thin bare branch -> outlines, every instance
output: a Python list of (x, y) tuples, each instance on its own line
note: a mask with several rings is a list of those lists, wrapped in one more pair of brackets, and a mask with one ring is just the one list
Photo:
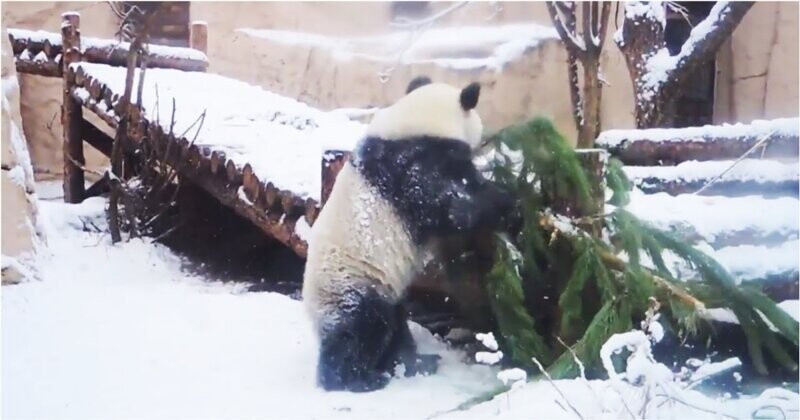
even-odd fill
[(596, 47), (592, 38), (592, 17), (594, 6), (594, 2), (584, 1), (582, 3), (582, 15), (581, 19), (582, 23), (582, 35), (584, 44), (587, 51), (594, 51)]
[(707, 189), (715, 183), (731, 170), (755, 150), (763, 144), (766, 148), (766, 143), (772, 136), (777, 130), (773, 130), (763, 136), (749, 149), (743, 154), (727, 168), (721, 173), (710, 180), (704, 185), (699, 189), (692, 194), (694, 195), (698, 195)]
[(584, 419), (580, 412), (572, 405), (565, 395), (559, 388), (555, 383), (547, 372), (540, 363), (537, 358), (533, 357), (532, 356), (532, 360), (537, 366), (543, 375), (556, 391), (562, 398), (572, 411), (582, 420)]
[(580, 58), (582, 58), (586, 51), (583, 41), (579, 39), (575, 33), (570, 33), (567, 29), (567, 25), (560, 15), (554, 3), (549, 1), (545, 3), (551, 18), (551, 20), (562, 41), (569, 52)]
[(602, 48), (606, 39), (606, 35), (611, 8), (611, 2), (606, 1), (602, 3), (602, 8), (599, 25), (598, 36), (599, 40), (598, 47)]

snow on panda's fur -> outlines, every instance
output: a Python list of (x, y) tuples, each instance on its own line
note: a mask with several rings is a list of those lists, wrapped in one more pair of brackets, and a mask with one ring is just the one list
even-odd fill
[(480, 89), (476, 82), (463, 89), (417, 77), (409, 86), (406, 96), (375, 115), (363, 139), (338, 175), (330, 196), (313, 226), (304, 277), (303, 298), (320, 340), (317, 383), (327, 390), (371, 391), (386, 385), (397, 364), (404, 363), (406, 375), (435, 372), (438, 359), (437, 355), (419, 355), (407, 324), (407, 314), (400, 302), (414, 275), (421, 267), (424, 254), (431, 240), (439, 236), (497, 225), (511, 206), (511, 199), (482, 178), (472, 162), (472, 150), (481, 141), (482, 123), (475, 110)]

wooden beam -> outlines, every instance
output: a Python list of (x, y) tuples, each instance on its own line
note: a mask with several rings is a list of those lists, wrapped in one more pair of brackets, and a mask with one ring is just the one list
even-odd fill
[(42, 61), (22, 60), (17, 57), (15, 61), (16, 72), (24, 74), (31, 74), (46, 77), (62, 77), (62, 68), (60, 63), (54, 60)]
[(90, 122), (84, 119), (82, 121), (81, 130), (84, 142), (85, 141), (101, 153), (107, 157), (110, 157), (113, 145), (113, 139), (105, 133), (96, 127)]
[[(17, 71), (53, 77), (57, 77), (62, 75), (61, 71), (56, 72), (54, 67), (45, 63), (58, 63), (58, 56), (63, 54), (63, 38), (60, 43), (55, 40), (51, 42), (38, 39), (20, 38), (15, 37), (18, 33), (11, 27), (8, 34), (16, 60)], [(181, 47), (172, 47), (173, 51), (161, 49), (148, 54), (148, 68), (165, 68), (189, 71), (205, 71), (209, 65), (207, 59), (202, 59), (196, 54), (188, 56), (191, 50)], [(93, 43), (77, 50), (81, 55), (82, 61), (125, 67), (127, 63), (128, 51), (130, 47), (129, 43), (120, 43), (110, 39), (93, 39)], [(48, 58), (47, 62), (35, 62), (34, 57), (43, 50)], [(79, 21), (79, 14), (68, 11), (65, 15), (76, 16)], [(28, 51), (27, 58), (23, 59), (19, 58), (26, 49)], [(198, 32), (198, 41), (202, 33)]]
[(102, 195), (110, 192), (110, 186), (108, 172), (106, 172), (103, 177), (89, 187), (86, 191), (85, 198), (88, 198)]
[(337, 176), (339, 172), (344, 166), (350, 157), (351, 153), (349, 151), (337, 150), (328, 150), (323, 153), (322, 166), (322, 182), (320, 200), (320, 208), (324, 205), (331, 193)]
[(63, 130), (62, 148), (64, 169), (63, 180), (64, 200), (68, 203), (80, 203), (85, 196), (84, 175), (81, 167), (85, 166), (85, 162), (81, 129), (83, 120), (81, 104), (71, 94), (71, 89), (74, 83), (74, 74), (68, 71), (70, 64), (81, 61), (80, 15), (74, 12), (63, 13), (61, 30), (62, 36), (62, 43), (64, 51), (62, 60), (63, 88), (62, 120)]
[(196, 21), (191, 23), (190, 30), (190, 48), (192, 48), (207, 54), (207, 23), (202, 21)]
[[(627, 165), (652, 166), (675, 164), (692, 160), (704, 161), (709, 160), (734, 159), (741, 156), (761, 140), (761, 136), (753, 136), (744, 135), (731, 137), (705, 137), (676, 139), (669, 141), (662, 141), (642, 139), (625, 139), (610, 146), (600, 145)], [(765, 146), (763, 157), (776, 158), (796, 157), (800, 151), (797, 135), (788, 135), (780, 133), (771, 135)], [(760, 155), (762, 151), (757, 149), (753, 155)]]

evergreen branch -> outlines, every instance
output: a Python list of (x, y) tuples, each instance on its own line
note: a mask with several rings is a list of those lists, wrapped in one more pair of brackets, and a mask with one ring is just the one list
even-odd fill
[(520, 274), (521, 256), (512, 243), (502, 236), (498, 236), (495, 264), (491, 271), (487, 276), (487, 291), (492, 309), (495, 315), (505, 349), (514, 361), (529, 367), (531, 358), (539, 358), (549, 363), (552, 359), (549, 349), (542, 338), (536, 331), (533, 319), (524, 308), (524, 296)]
[[(704, 311), (706, 308), (704, 303), (683, 289), (678, 287), (668, 280), (653, 273), (646, 269), (642, 269), (642, 273), (648, 281), (650, 281), (661, 288), (666, 290), (683, 301), (688, 305), (698, 311)], [(606, 249), (598, 247), (597, 252), (606, 267), (612, 270), (625, 273), (628, 269), (628, 263), (623, 260)], [(548, 215), (541, 215), (539, 219), (540, 221), (540, 226), (549, 230), (557, 230), (552, 216)], [(573, 232), (559, 231), (563, 234), (574, 236), (577, 235), (587, 235), (576, 227)]]

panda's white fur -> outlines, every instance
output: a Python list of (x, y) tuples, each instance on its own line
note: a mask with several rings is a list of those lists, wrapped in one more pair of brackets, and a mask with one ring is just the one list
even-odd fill
[[(416, 270), (421, 268), (421, 256), (426, 250), (414, 244), (396, 209), (347, 162), (339, 173), (329, 198), (314, 224), (308, 250), (302, 293), (312, 319), (318, 327), (340, 305), (337, 291), (353, 282), (361, 282), (366, 278), (382, 279), (383, 283), (371, 285), (381, 289), (393, 301), (397, 301), (408, 287)], [(481, 119), (474, 109), (464, 111), (460, 104), (461, 89), (442, 83), (431, 83), (415, 89), (390, 106), (376, 112), (365, 134), (387, 140), (405, 139), (424, 135), (462, 140), (474, 149), (480, 143), (483, 128)], [(344, 267), (356, 278), (342, 279), (336, 274)]]
[[(329, 198), (314, 224), (308, 249), (303, 288), (303, 298), (317, 329), (322, 329), (325, 321), (331, 321), (329, 314), (335, 314), (340, 304), (340, 291), (361, 282), (376, 288), (390, 300), (395, 303), (407, 288), (418, 265), (421, 250), (413, 244), (410, 235), (393, 206), (376, 191), (357, 171), (349, 161), (339, 173)], [(382, 283), (371, 282), (365, 279), (382, 279)], [(347, 277), (343, 276), (342, 270), (346, 270)]]
[(482, 122), (476, 110), (472, 109), (465, 111), (460, 104), (460, 97), (462, 90), (447, 84), (439, 83), (432, 83), (420, 87), (407, 94), (391, 106), (378, 111), (374, 116), (367, 130), (367, 136), (375, 136), (386, 140), (403, 139), (423, 135), (446, 138), (457, 139), (464, 141), (474, 149), (478, 146), (481, 141), (483, 127)]
[[(312, 228), (304, 277), (303, 298), (320, 340), (318, 380), (324, 388), (366, 391), (382, 387), (389, 380), (385, 377), (387, 358), (399, 356), (403, 363), (417, 363), (430, 356), (418, 355), (399, 303), (415, 274), (422, 265), (426, 244), (415, 238), (409, 226), (408, 207), (403, 214), (376, 184), (383, 175), (404, 177), (403, 169), (386, 160), (380, 162), (368, 180), (365, 171), (366, 159), (376, 159), (375, 155), (362, 158), (369, 142), (378, 149), (386, 147), (380, 144), (398, 144), (393, 153), (402, 153), (416, 146), (425, 150), (413, 159), (432, 159), (415, 167), (422, 173), (413, 181), (423, 188), (427, 186), (427, 168), (435, 172), (440, 150), (459, 149), (454, 143), (466, 143), (466, 150), (474, 149), (481, 140), (482, 122), (474, 109), (479, 91), (476, 83), (462, 90), (445, 84), (424, 84), (414, 89), (394, 104), (376, 113), (362, 141), (339, 173), (329, 198)], [(466, 154), (462, 150), (458, 164), (468, 171), (471, 181), (480, 177)], [(443, 185), (467, 184), (466, 178), (451, 179), (446, 173)], [(431, 157), (424, 143), (435, 144)], [(406, 191), (394, 191), (404, 199)], [(395, 141), (410, 140), (409, 145)], [(440, 203), (421, 203), (432, 206)]]

